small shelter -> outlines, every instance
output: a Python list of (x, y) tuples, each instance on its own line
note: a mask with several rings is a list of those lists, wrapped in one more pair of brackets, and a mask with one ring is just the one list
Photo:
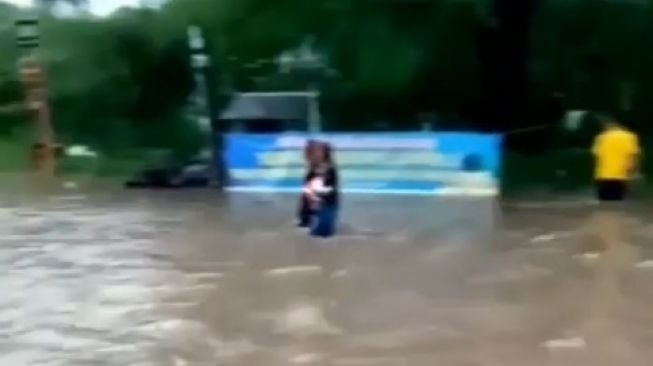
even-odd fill
[(254, 92), (250, 93), (235, 93), (230, 102), (222, 112), (217, 123), (220, 123), (224, 131), (231, 132), (264, 133), (278, 133), (286, 131), (304, 131), (311, 130), (311, 125), (319, 125), (319, 97), (317, 93), (309, 92)]

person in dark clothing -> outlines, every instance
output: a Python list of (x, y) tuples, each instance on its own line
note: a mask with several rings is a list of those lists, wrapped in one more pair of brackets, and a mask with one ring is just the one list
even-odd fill
[[(309, 228), (311, 224), (315, 211), (312, 206), (308, 196), (307, 196), (305, 189), (300, 198), (297, 216), (298, 220), (298, 226), (302, 228)], [(315, 153), (318, 143), (316, 140), (309, 140), (306, 145), (304, 151), (304, 156), (308, 169), (303, 181), (304, 186), (305, 188), (314, 176), (314, 169), (316, 164)]]
[(308, 177), (309, 181), (305, 188), (305, 194), (310, 203), (310, 207), (314, 210), (314, 215), (311, 225), (311, 236), (327, 238), (335, 234), (337, 217), (339, 206), (339, 179), (336, 165), (334, 161), (332, 149), (330, 145), (326, 143), (319, 143), (314, 151), (314, 165), (309, 173)]

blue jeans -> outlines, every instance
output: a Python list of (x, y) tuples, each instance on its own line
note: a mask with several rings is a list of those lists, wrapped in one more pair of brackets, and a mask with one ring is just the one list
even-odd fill
[(310, 234), (312, 236), (326, 238), (330, 237), (334, 235), (336, 231), (336, 225), (338, 209), (335, 207), (324, 206), (319, 209), (314, 215)]

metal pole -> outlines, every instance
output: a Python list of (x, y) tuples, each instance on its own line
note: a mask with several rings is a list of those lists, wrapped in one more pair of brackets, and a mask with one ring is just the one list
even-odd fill
[(190, 26), (188, 29), (188, 40), (191, 53), (191, 64), (193, 71), (195, 86), (193, 97), (197, 112), (198, 124), (202, 125), (208, 122), (211, 127), (210, 138), (211, 142), (213, 163), (212, 163), (214, 179), (217, 188), (222, 191), (225, 185), (223, 151), (223, 141), (222, 131), (215, 127), (215, 117), (214, 98), (209, 81), (208, 74), (211, 66), (211, 61), (207, 53), (205, 40), (201, 30), (198, 26)]
[(322, 132), (322, 121), (320, 109), (320, 92), (315, 88), (311, 88), (309, 100), (309, 114), (308, 127), (310, 133), (318, 133)]

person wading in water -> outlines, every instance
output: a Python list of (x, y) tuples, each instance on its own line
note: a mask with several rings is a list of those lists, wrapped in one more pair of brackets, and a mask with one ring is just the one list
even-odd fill
[(312, 236), (325, 238), (330, 237), (336, 233), (336, 224), (339, 207), (339, 180), (337, 168), (333, 156), (332, 146), (327, 143), (320, 142), (315, 147), (311, 161), (312, 167), (307, 176), (308, 182), (304, 189), (304, 194), (313, 213), (313, 215), (310, 225)]
[[(309, 228), (311, 224), (315, 211), (312, 206), (309, 197), (304, 189), (299, 201), (298, 214), (297, 212), (298, 227), (305, 228)], [(318, 142), (314, 140), (308, 140), (304, 150), (304, 158), (307, 165), (307, 171), (304, 177), (303, 183), (305, 189), (314, 175), (314, 171), (316, 166), (315, 151), (318, 145)]]
[(630, 182), (639, 174), (639, 161), (641, 153), (638, 136), (613, 120), (611, 120), (603, 124), (603, 132), (596, 137), (592, 148), (592, 152), (595, 158), (595, 178), (597, 193), (597, 200), (604, 202), (623, 201), (626, 196)]

